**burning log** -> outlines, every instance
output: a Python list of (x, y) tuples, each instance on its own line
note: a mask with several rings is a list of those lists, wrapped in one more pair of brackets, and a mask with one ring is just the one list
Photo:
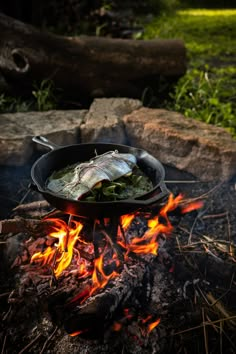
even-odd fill
[(83, 36), (76, 38), (64, 37), (40, 31), (29, 25), (0, 14), (0, 31), (1, 35), (0, 42), (0, 70), (6, 83), (14, 91), (21, 93), (31, 93), (34, 82), (41, 82), (43, 78), (52, 78), (56, 87), (62, 89), (66, 97), (88, 98), (106, 96), (117, 96), (140, 97), (146, 87), (155, 87), (161, 75), (176, 79), (186, 72), (186, 50), (182, 40), (172, 39), (138, 40), (130, 40)]
[[(128, 268), (125, 267), (119, 277), (114, 280), (105, 291), (89, 298), (85, 304), (75, 307), (64, 321), (65, 328), (68, 333), (73, 336), (80, 334), (90, 337), (103, 335), (106, 329), (110, 324), (115, 315), (119, 309), (123, 308), (131, 296), (139, 287), (143, 287), (146, 279), (150, 277), (150, 265), (152, 262), (147, 263), (142, 261)], [(148, 289), (150, 290), (150, 286), (145, 288), (145, 293), (143, 297), (143, 303), (149, 300), (150, 295)], [(66, 306), (73, 308), (74, 302), (76, 303), (76, 298)], [(152, 261), (155, 257), (151, 256)]]

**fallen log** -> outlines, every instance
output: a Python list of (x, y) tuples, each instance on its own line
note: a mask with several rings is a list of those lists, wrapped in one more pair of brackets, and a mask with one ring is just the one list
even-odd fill
[(61, 89), (63, 96), (80, 99), (107, 96), (117, 96), (140, 97), (146, 87), (157, 87), (160, 76), (164, 76), (172, 78), (178, 78), (186, 72), (186, 50), (182, 40), (175, 39), (131, 40), (84, 36), (78, 37), (65, 37), (41, 31), (29, 25), (4, 15), (0, 13), (0, 73), (9, 87), (15, 92), (30, 93), (35, 82), (40, 82), (44, 79), (52, 79), (56, 87)]

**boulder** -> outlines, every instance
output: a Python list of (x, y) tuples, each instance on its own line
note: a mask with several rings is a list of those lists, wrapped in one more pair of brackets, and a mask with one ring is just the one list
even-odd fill
[(98, 142), (109, 143), (126, 144), (126, 138), (122, 120), (123, 116), (132, 112), (142, 106), (141, 101), (133, 99), (125, 98), (103, 98), (99, 99), (95, 99), (89, 109), (88, 113), (86, 114), (84, 124), (81, 125), (81, 138), (82, 142)]
[(144, 108), (139, 100), (124, 98), (96, 98), (88, 110), (34, 112), (7, 114), (0, 115), (0, 165), (25, 165), (36, 150), (43, 152), (48, 150), (32, 142), (32, 137), (36, 135), (42, 135), (59, 145), (64, 145), (76, 143), (101, 142), (106, 142), (131, 145), (145, 149), (155, 156), (164, 164), (192, 174), (202, 181), (223, 180), (228, 180), (236, 174), (236, 142), (228, 132), (224, 129), (188, 118), (179, 113), (162, 109)]
[(236, 174), (236, 142), (232, 137), (225, 129), (211, 125), (189, 118), (184, 117), (182, 114), (162, 109), (152, 109), (143, 107), (124, 117), (123, 120), (126, 132), (130, 145), (142, 148), (149, 151), (163, 163), (191, 173), (196, 176), (199, 180), (205, 181), (218, 180), (222, 181), (227, 180)]
[[(16, 165), (14, 166), (24, 165), (30, 158), (35, 150), (42, 148), (32, 142), (32, 137), (36, 135), (43, 135), (57, 144), (60, 145), (72, 144), (78, 142), (79, 133), (79, 129), (87, 111), (85, 110), (77, 110), (73, 111), (58, 111), (36, 112), (12, 113), (0, 115), (0, 165)], [(43, 150), (45, 153), (45, 148)]]

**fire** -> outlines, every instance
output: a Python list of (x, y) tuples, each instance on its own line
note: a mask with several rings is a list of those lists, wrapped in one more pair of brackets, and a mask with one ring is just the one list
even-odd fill
[(202, 208), (203, 204), (203, 202), (201, 201), (194, 201), (196, 202), (191, 202), (191, 203), (181, 208), (181, 211), (183, 214), (191, 212), (191, 211), (196, 210)]
[(50, 221), (54, 223), (54, 231), (49, 234), (50, 237), (57, 239), (58, 242), (54, 244), (54, 248), (49, 247), (43, 252), (38, 252), (34, 254), (31, 258), (31, 263), (35, 262), (39, 263), (43, 266), (47, 264), (53, 266), (53, 270), (56, 277), (58, 277), (70, 264), (72, 260), (73, 256), (73, 251), (75, 244), (79, 239), (79, 235), (82, 229), (83, 225), (77, 221), (73, 221), (73, 226), (69, 228), (67, 224), (63, 220), (57, 219), (50, 219)]
[[(144, 338), (147, 335), (158, 326), (161, 320), (160, 318), (153, 320), (153, 317), (156, 317), (151, 314), (150, 314), (145, 317), (146, 318), (138, 317), (138, 324), (141, 332)], [(124, 318), (118, 321), (115, 321), (112, 326), (112, 330), (116, 332), (120, 331), (122, 328), (123, 324), (125, 321), (126, 318), (128, 321), (135, 320), (134, 315), (130, 313), (129, 309), (124, 309)]]
[(121, 216), (121, 225), (124, 231), (126, 231), (130, 225), (133, 220), (135, 216), (135, 214), (129, 214)]
[(83, 330), (77, 331), (68, 335), (72, 336), (70, 337), (74, 337), (78, 335), (79, 335), (88, 331), (87, 329)]
[[(82, 223), (74, 220), (69, 227), (63, 220), (57, 219), (49, 219), (53, 226), (53, 231), (48, 235), (55, 240), (54, 244), (46, 248), (44, 251), (35, 253), (31, 258), (31, 263), (35, 263), (41, 266), (47, 266), (53, 270), (54, 274), (57, 278), (69, 267), (72, 262), (77, 268), (70, 271), (75, 274), (80, 278), (90, 277), (91, 286), (82, 297), (80, 293), (75, 300), (83, 301), (99, 289), (105, 287), (110, 280), (118, 276), (120, 272), (118, 270), (121, 264), (118, 253), (117, 247), (120, 247), (125, 257), (128, 257), (131, 252), (139, 255), (150, 254), (157, 255), (158, 251), (158, 238), (160, 234), (170, 234), (173, 229), (168, 213), (180, 207), (182, 213), (186, 213), (196, 209), (202, 207), (202, 202), (196, 201), (187, 205), (182, 203), (183, 199), (183, 195), (174, 196), (170, 194), (168, 201), (161, 209), (157, 216), (150, 218), (150, 215), (144, 214), (146, 220), (146, 230), (142, 236), (133, 235), (128, 238), (129, 229), (137, 214), (130, 214), (121, 216), (117, 235), (116, 246), (107, 233), (102, 230), (103, 245), (103, 249), (99, 249), (98, 255), (93, 260), (93, 269), (91, 266), (91, 262), (81, 257), (80, 252), (77, 246), (83, 246), (86, 244), (90, 254), (94, 252), (94, 245), (85, 242), (81, 237)], [(149, 328), (154, 328), (158, 323), (158, 321), (152, 323)], [(110, 219), (104, 219), (105, 226), (109, 225)], [(112, 271), (106, 270), (111, 267)], [(99, 226), (99, 219), (97, 223)], [(106, 241), (105, 247), (104, 240)]]
[[(126, 251), (126, 255), (131, 252), (139, 254), (150, 254), (157, 255), (158, 249), (158, 237), (160, 233), (169, 234), (172, 232), (173, 228), (168, 216), (168, 212), (175, 210), (178, 206), (183, 198), (183, 196), (179, 194), (176, 198), (171, 193), (170, 195), (167, 204), (160, 209), (159, 215), (152, 219), (148, 219), (148, 229), (142, 237), (135, 237), (128, 243), (121, 236), (118, 242)], [(126, 215), (122, 217), (121, 222), (123, 229), (127, 230), (132, 221), (133, 221), (134, 215)], [(159, 220), (164, 219), (164, 223)]]
[(109, 280), (118, 276), (120, 274), (115, 271), (113, 271), (110, 275), (106, 275), (104, 269), (104, 258), (105, 254), (103, 253), (100, 257), (94, 260), (94, 270), (92, 275), (92, 279), (93, 287), (91, 288), (90, 295), (92, 295), (97, 289), (105, 287)]
[(148, 333), (150, 333), (158, 324), (159, 326), (160, 320), (160, 318), (158, 319), (157, 320), (153, 322), (148, 324)]
[(153, 315), (149, 314), (146, 318), (141, 318), (140, 328), (143, 335), (149, 334), (152, 330), (158, 326), (161, 320), (160, 318), (153, 320)]

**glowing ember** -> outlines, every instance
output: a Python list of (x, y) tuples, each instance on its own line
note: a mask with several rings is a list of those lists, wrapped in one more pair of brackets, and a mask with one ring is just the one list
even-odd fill
[(117, 331), (116, 332), (121, 330), (122, 326), (122, 324), (118, 322), (114, 322), (113, 326), (112, 327), (113, 331)]
[(87, 332), (89, 330), (79, 330), (81, 331), (77, 331), (68, 335), (72, 336), (70, 337), (74, 337), (83, 333)]

